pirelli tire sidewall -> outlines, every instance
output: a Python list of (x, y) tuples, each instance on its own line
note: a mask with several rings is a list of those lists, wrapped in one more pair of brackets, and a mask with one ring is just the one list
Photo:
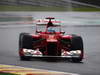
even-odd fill
[[(81, 36), (73, 35), (72, 34), (71, 45), (71, 50), (81, 50), (82, 52), (81, 56), (79, 57), (81, 58), (76, 59), (79, 61), (82, 61), (84, 54), (83, 41), (82, 37)], [(74, 60), (75, 59), (76, 60), (75, 58), (72, 59)]]

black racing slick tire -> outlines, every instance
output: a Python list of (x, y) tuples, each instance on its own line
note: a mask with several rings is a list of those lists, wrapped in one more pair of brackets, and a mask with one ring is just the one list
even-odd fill
[(32, 49), (32, 36), (27, 33), (21, 33), (19, 37), (19, 50), (21, 48)]
[(32, 36), (27, 33), (21, 33), (19, 37), (19, 52), (20, 60), (29, 60), (31, 58), (28, 58), (28, 57), (21, 54), (21, 51), (23, 48), (28, 49), (32, 49)]
[(84, 51), (82, 50), (84, 50), (83, 47), (83, 41), (81, 36), (73, 35), (71, 41), (71, 46), (72, 44), (71, 49), (72, 50), (81, 50), (82, 53), (81, 54), (79, 58), (74, 58), (73, 56), (72, 61), (75, 62), (81, 62), (83, 58)]
[(27, 61), (31, 60), (30, 59), (30, 57), (24, 56), (20, 56), (20, 60)]

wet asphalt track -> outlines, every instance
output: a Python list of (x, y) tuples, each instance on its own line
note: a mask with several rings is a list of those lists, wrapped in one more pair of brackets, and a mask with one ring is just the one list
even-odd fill
[(20, 61), (18, 55), (18, 41), (19, 33), (23, 32), (27, 32), (32, 33), (34, 31), (34, 27), (33, 29), (30, 25), (30, 27), (10, 27), (0, 28), (0, 64), (7, 64), (20, 66), (25, 67), (35, 68), (44, 69), (52, 70), (57, 71), (69, 72), (73, 73), (77, 73), (81, 75), (100, 75), (100, 27), (95, 27), (97, 26), (91, 27), (92, 26), (84, 27), (85, 26), (81, 27), (67, 27), (63, 29), (67, 32), (65, 33), (72, 34), (77, 34), (82, 36), (83, 37), (84, 45), (85, 54), (85, 58), (82, 63), (74, 63), (67, 61), (60, 60), (54, 61), (37, 60), (25, 61)]

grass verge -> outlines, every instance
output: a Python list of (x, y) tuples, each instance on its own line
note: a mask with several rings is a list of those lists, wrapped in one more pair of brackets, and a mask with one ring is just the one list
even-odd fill
[[(44, 7), (36, 6), (22, 5), (18, 6), (12, 5), (13, 6), (9, 5), (0, 5), (0, 11), (71, 11), (71, 10), (66, 7), (67, 8), (63, 7)], [(82, 7), (78, 8), (72, 8), (72, 11), (96, 11), (100, 11), (100, 9), (98, 8)]]
[(20, 6), (14, 6), (4, 5), (0, 5), (0, 11), (66, 11), (67, 9), (68, 8), (58, 7), (47, 7), (33, 6), (28, 6), (24, 5)]
[(94, 8), (86, 7), (82, 7), (80, 8), (74, 8), (73, 11), (88, 11), (86, 12), (90, 11), (88, 12), (96, 11), (100, 11), (100, 9), (98, 8)]

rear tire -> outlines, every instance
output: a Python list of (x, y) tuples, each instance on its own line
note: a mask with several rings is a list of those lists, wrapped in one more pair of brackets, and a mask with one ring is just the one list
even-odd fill
[(81, 54), (79, 58), (72, 58), (72, 61), (75, 62), (81, 62), (83, 58), (83, 41), (81, 37), (76, 35), (72, 35), (71, 43), (72, 45), (71, 50), (81, 50), (82, 53)]

